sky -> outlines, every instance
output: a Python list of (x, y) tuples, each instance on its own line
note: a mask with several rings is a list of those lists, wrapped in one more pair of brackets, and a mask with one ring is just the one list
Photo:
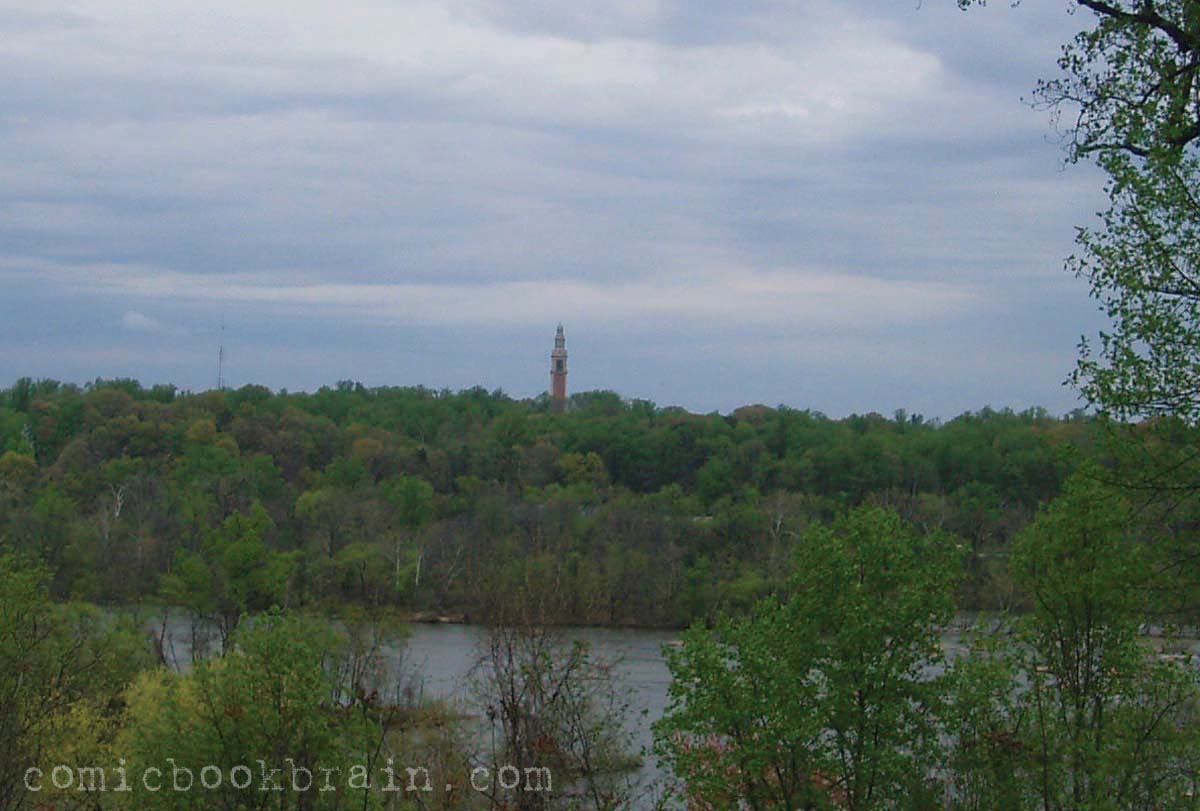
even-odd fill
[(1085, 283), (1063, 270), (1076, 230), (1104, 207), (1101, 175), (1091, 166), (1068, 166), (1048, 113), (1024, 103), (1039, 77), (1054, 76), (1060, 46), (1089, 22), (1065, 0), (959, 11), (952, 1), (542, 0), (253, 0), (0, 0), (0, 387), (22, 376), (74, 381), (126, 376), (198, 391), (216, 386), (221, 345), (225, 384), (308, 390), (349, 378), (371, 386), (486, 387), (529, 398), (546, 390), (555, 325), (566, 325), (571, 391), (602, 389), (704, 412), (757, 403), (819, 410), (832, 416), (899, 409), (943, 418), (988, 406), (1068, 411), (1081, 403), (1064, 381), (1074, 365), (1079, 339), (1105, 326)]

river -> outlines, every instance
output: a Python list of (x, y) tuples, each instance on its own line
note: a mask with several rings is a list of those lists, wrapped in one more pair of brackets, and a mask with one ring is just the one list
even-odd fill
[[(623, 721), (636, 753), (643, 757), (642, 765), (632, 776), (641, 798), (633, 807), (652, 808), (652, 795), (663, 776), (650, 750), (652, 737), (651, 725), (663, 715), (667, 707), (670, 676), (664, 659), (664, 648), (679, 637), (679, 632), (632, 629), (567, 628), (560, 631), (566, 638), (586, 641), (598, 659), (615, 663), (616, 680), (630, 706)], [(399, 665), (422, 696), (456, 705), (466, 713), (478, 715), (480, 711), (469, 687), (471, 672), (480, 656), (487, 631), (484, 626), (415, 623), (408, 626), (408, 634), (402, 644), (388, 651), (389, 658)], [(169, 631), (175, 640), (174, 652), (182, 668), (190, 657), (183, 641), (186, 635), (184, 621), (169, 622)], [(942, 648), (948, 659), (953, 659), (964, 650), (960, 630), (948, 630), (942, 636)], [(968, 626), (974, 618), (964, 615), (955, 624), (956, 629)], [(929, 676), (941, 668), (930, 668)]]
[[(596, 660), (612, 663), (616, 684), (628, 706), (623, 722), (634, 753), (642, 756), (642, 765), (632, 777), (635, 789), (645, 798), (652, 792), (662, 775), (650, 751), (652, 740), (651, 725), (663, 715), (667, 707), (670, 677), (663, 654), (664, 646), (679, 637), (679, 632), (635, 629), (565, 628), (561, 632), (565, 639), (585, 641)], [(473, 715), (480, 712), (470, 688), (471, 673), (480, 657), (488, 629), (484, 626), (442, 623), (414, 623), (407, 626), (407, 635), (402, 644), (386, 652), (394, 671), (400, 673), (426, 699), (443, 701)], [(167, 622), (167, 634), (170, 641), (166, 654), (176, 669), (185, 671), (190, 667), (191, 655), (187, 620), (175, 614)], [(645, 801), (635, 805), (647, 809), (652, 803)]]

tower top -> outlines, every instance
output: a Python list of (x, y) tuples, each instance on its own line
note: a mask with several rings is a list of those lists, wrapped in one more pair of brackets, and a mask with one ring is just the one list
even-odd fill
[(557, 327), (555, 339), (555, 350), (565, 350), (565, 335), (563, 326), (560, 322)]

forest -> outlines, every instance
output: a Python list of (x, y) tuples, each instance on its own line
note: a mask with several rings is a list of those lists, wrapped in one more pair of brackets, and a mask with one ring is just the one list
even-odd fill
[(24, 379), (0, 393), (0, 536), (8, 547), (39, 561), (51, 572), (54, 596), (107, 604), (160, 603), (192, 607), (232, 628), (241, 614), (279, 607), (389, 606), (413, 614), (489, 619), (491, 599), (529, 581), (541, 581), (555, 601), (546, 615), (558, 623), (683, 627), (726, 610), (743, 610), (785, 582), (797, 542), (810, 526), (827, 523), (862, 504), (890, 507), (927, 533), (943, 529), (970, 549), (961, 605), (973, 609), (1008, 609), (1019, 603), (1004, 562), (1015, 536), (1082, 462), (1103, 457), (1103, 425), (1093, 416), (983, 410), (942, 423), (903, 413), (831, 419), (809, 411), (748, 405), (728, 415), (698, 415), (604, 392), (577, 393), (560, 414), (547, 398), (521, 402), (498, 392), (363, 387), (348, 381), (307, 395), (254, 387), (191, 394), (119, 379), (80, 386)]
[[(1179, 418), (1116, 422), (1107, 416), (983, 410), (943, 422), (902, 413), (831, 419), (817, 413), (757, 406), (703, 416), (598, 392), (575, 395), (565, 408), (482, 390), (368, 389), (348, 381), (309, 395), (248, 388), (190, 393), (118, 379), (83, 386), (22, 379), (3, 393), (0, 517), (0, 808), (159, 809), (662, 809), (1088, 809), (1197, 808), (1200, 776), (1200, 695), (1192, 650), (1200, 583), (1194, 563), (1195, 509), (1185, 484), (1195, 475), (1195, 429)], [(653, 749), (631, 746), (629, 691), (615, 661), (577, 641), (569, 627), (582, 624), (687, 627), (663, 653), (671, 675), (667, 712), (652, 719)], [(469, 621), (484, 629), (469, 683), (455, 701), (425, 696), (403, 657), (406, 621)], [(646, 762), (658, 763), (657, 782), (644, 784)], [(955, 656), (944, 643), (950, 630), (962, 636)]]

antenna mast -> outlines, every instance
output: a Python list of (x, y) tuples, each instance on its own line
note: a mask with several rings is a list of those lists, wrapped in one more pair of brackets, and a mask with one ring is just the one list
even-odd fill
[(220, 325), (220, 337), (218, 355), (218, 365), (217, 388), (219, 391), (224, 389), (223, 367), (225, 355), (224, 344), (224, 339), (225, 323), (223, 315)]

